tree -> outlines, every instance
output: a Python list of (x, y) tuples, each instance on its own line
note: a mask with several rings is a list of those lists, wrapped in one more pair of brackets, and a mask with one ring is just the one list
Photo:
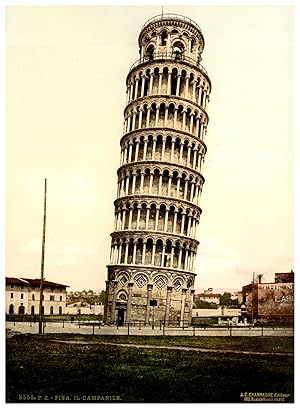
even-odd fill
[(224, 292), (222, 296), (221, 294), (220, 303), (220, 305), (226, 306), (231, 305), (231, 293), (227, 292)]
[(195, 301), (194, 299), (194, 308), (205, 309), (216, 309), (217, 307), (218, 306), (214, 303), (210, 303), (203, 300), (196, 299)]
[(104, 304), (105, 302), (106, 295), (106, 291), (104, 290), (102, 290), (99, 296), (99, 301)]

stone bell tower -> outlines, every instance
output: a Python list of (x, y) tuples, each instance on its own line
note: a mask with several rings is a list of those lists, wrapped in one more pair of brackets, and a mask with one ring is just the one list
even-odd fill
[(118, 170), (118, 182), (117, 197), (114, 203), (115, 213), (114, 231), (111, 235), (111, 253), (106, 284), (107, 297), (105, 308), (105, 323), (122, 325), (126, 323), (139, 321), (146, 325), (162, 321), (167, 325), (189, 325), (191, 321), (195, 275), (195, 261), (198, 244), (197, 235), (201, 213), (200, 198), (204, 181), (202, 170), (206, 149), (205, 138), (208, 121), (207, 106), (211, 89), (211, 84), (206, 70), (200, 63), (205, 40), (198, 25), (184, 16), (169, 14), (152, 17), (143, 25), (138, 39), (140, 58), (131, 66), (126, 80), (127, 98), (124, 114), (124, 124), (123, 135), (120, 142), (121, 148), (120, 166)]

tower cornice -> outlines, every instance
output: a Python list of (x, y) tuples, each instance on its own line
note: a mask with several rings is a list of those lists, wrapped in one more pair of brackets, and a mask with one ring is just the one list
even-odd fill
[(125, 108), (123, 114), (125, 118), (127, 112), (134, 107), (138, 107), (140, 104), (145, 105), (145, 103), (150, 105), (154, 103), (160, 105), (164, 103), (168, 106), (171, 104), (176, 105), (184, 104), (186, 109), (194, 107), (200, 111), (200, 117), (204, 116), (207, 124), (209, 123), (209, 117), (207, 112), (198, 104), (194, 101), (192, 101), (186, 98), (173, 95), (166, 95), (162, 94), (160, 95), (156, 95), (146, 96), (140, 97), (129, 103)]
[(175, 172), (179, 170), (180, 168), (181, 172), (179, 173), (185, 173), (192, 174), (201, 178), (202, 183), (204, 183), (205, 179), (203, 175), (198, 171), (187, 166), (180, 164), (172, 163), (165, 161), (147, 160), (144, 160), (136, 162), (131, 162), (120, 166), (117, 172), (118, 176), (120, 176), (120, 173), (126, 169), (131, 170), (142, 165), (145, 167), (149, 167), (156, 168), (160, 169), (162, 171), (167, 170), (170, 172)]
[(167, 55), (164, 53), (156, 53), (151, 60), (147, 57), (140, 58), (133, 63), (130, 68), (126, 80), (127, 84), (129, 79), (134, 73), (134, 71), (138, 71), (145, 67), (146, 69), (149, 64), (149, 68), (158, 63), (163, 63), (182, 70), (183, 67), (188, 67), (195, 70), (199, 73), (205, 76), (206, 80), (208, 81), (211, 89), (211, 82), (207, 71), (204, 66), (199, 63), (195, 60), (190, 57), (185, 56), (180, 60), (175, 59), (172, 54)]
[(174, 246), (176, 242), (181, 242), (187, 245), (189, 249), (193, 249), (196, 251), (197, 247), (200, 243), (198, 240), (182, 234), (165, 232), (153, 230), (146, 230), (143, 229), (139, 230), (131, 230), (115, 231), (110, 234), (113, 239), (117, 240), (121, 240), (125, 239), (128, 240), (133, 239), (136, 243), (142, 237), (146, 242), (149, 238), (155, 241), (161, 240), (164, 242), (170, 241)]
[(147, 128), (138, 129), (125, 133), (122, 137), (120, 141), (120, 143), (121, 147), (122, 145), (126, 139), (131, 137), (138, 136), (140, 137), (147, 133), (147, 136), (151, 135), (155, 135), (156, 136), (161, 135), (170, 136), (175, 138), (182, 135), (182, 136), (193, 140), (195, 144), (200, 144), (202, 145), (204, 149), (204, 153), (208, 152), (207, 151), (207, 147), (204, 141), (198, 138), (194, 135), (186, 131), (178, 130), (173, 128), (163, 127), (162, 128), (158, 127), (152, 128), (154, 127), (151, 127)]
[(158, 205), (164, 204), (169, 207), (174, 206), (179, 207), (177, 208), (183, 207), (185, 211), (190, 208), (201, 213), (202, 213), (201, 207), (187, 200), (176, 198), (160, 195), (161, 196), (144, 194), (142, 195), (126, 195), (128, 196), (118, 198), (114, 202), (115, 207), (119, 206), (128, 202), (128, 201), (132, 202), (136, 202), (140, 204), (145, 203), (151, 204), (154, 203)]

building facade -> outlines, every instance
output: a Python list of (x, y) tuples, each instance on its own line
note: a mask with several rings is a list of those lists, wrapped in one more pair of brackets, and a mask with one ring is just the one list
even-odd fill
[(211, 303), (220, 304), (221, 296), (219, 293), (215, 293), (213, 292), (213, 288), (208, 288), (208, 289), (203, 291), (203, 293), (200, 293), (195, 295), (195, 299), (196, 299)]
[[(40, 279), (30, 279), (6, 277), (6, 314), (12, 315), (16, 314), (23, 315), (32, 315), (39, 314), (40, 292)], [(66, 291), (67, 285), (60, 284), (43, 280), (43, 315), (61, 315), (66, 313)]]
[(275, 273), (275, 279), (273, 283), (262, 283), (260, 277), (259, 281), (247, 285), (242, 287), (243, 297), (243, 302), (246, 308), (246, 315), (248, 320), (252, 322), (279, 322), (294, 323), (294, 272), (292, 271), (287, 273)]
[(208, 121), (207, 106), (211, 89), (211, 83), (205, 68), (200, 64), (204, 43), (202, 32), (196, 23), (183, 16), (166, 14), (154, 17), (146, 22), (142, 28), (138, 39), (140, 59), (131, 66), (126, 82), (127, 98), (124, 114), (124, 127), (121, 142), (121, 157), (118, 172), (117, 198), (114, 203), (115, 211), (115, 223), (111, 243), (111, 253), (106, 284), (105, 323), (122, 325), (134, 321), (142, 321), (146, 324), (163, 320), (167, 325), (191, 322), (195, 279), (195, 261), (198, 244), (197, 236), (201, 212), (200, 197), (204, 181), (202, 170), (206, 149), (205, 138)]

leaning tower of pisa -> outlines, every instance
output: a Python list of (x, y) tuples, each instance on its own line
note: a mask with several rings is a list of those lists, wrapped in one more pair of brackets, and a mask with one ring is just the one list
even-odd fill
[(200, 197), (204, 181), (202, 170), (206, 149), (205, 137), (208, 122), (207, 105), (211, 89), (211, 84), (207, 72), (201, 64), (201, 56), (204, 46), (204, 39), (198, 24), (180, 15), (166, 14), (153, 17), (143, 25), (138, 39), (140, 58), (131, 66), (126, 80), (127, 98), (124, 113), (124, 122), (118, 178), (117, 198), (114, 203), (115, 213), (114, 231), (111, 235), (111, 253), (106, 286), (105, 323), (121, 325), (139, 321), (146, 325), (163, 321), (165, 325), (188, 325), (191, 321), (195, 276), (195, 261), (198, 244), (198, 231), (201, 212)]

